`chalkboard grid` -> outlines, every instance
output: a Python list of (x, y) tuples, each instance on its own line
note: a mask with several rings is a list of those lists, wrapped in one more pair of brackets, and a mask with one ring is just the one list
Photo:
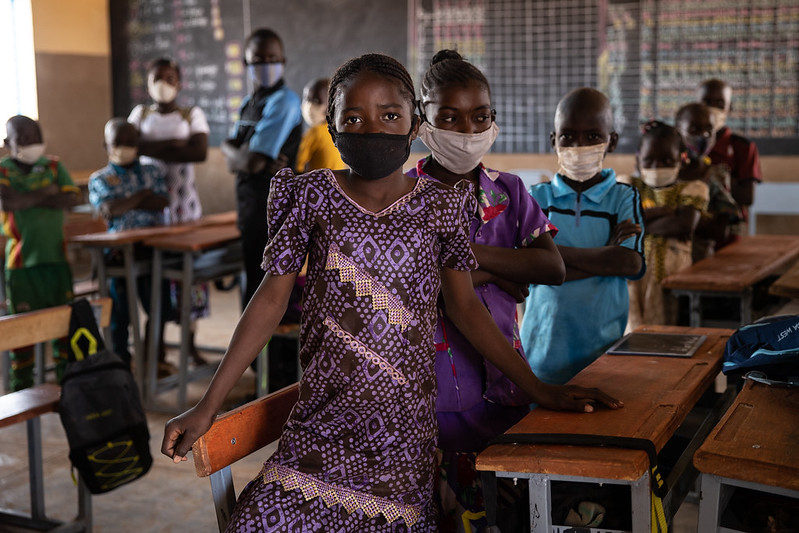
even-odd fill
[(550, 134), (556, 102), (568, 91), (581, 86), (597, 87), (608, 95), (613, 105), (616, 129), (621, 137), (618, 151), (632, 153), (637, 149), (640, 123), (656, 117), (671, 122), (678, 107), (697, 99), (697, 85), (706, 78), (720, 77), (734, 87), (733, 110), (727, 122), (733, 130), (754, 139), (763, 154), (798, 154), (799, 146), (799, 0), (563, 0), (556, 2), (541, 0), (411, 0), (416, 19), (410, 37), (412, 72), (418, 81), (434, 53), (441, 48), (456, 48), (488, 76), (501, 132), (493, 150), (500, 152), (549, 152)]

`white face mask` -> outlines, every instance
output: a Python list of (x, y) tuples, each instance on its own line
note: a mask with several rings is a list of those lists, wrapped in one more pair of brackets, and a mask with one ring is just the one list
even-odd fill
[(728, 113), (721, 109), (714, 107), (708, 107), (709, 111), (714, 118), (713, 122), (714, 124), (714, 132), (721, 130), (726, 124)]
[(32, 165), (44, 155), (45, 151), (45, 145), (42, 143), (36, 143), (23, 146), (17, 146), (16, 149), (12, 155), (13, 158), (25, 164)]
[(284, 63), (280, 62), (273, 62), (271, 63), (260, 63), (247, 65), (248, 75), (257, 87), (271, 88), (281, 80), (283, 76), (285, 67)]
[(111, 146), (108, 150), (109, 162), (122, 166), (126, 166), (134, 162), (138, 156), (138, 150), (136, 147), (122, 146)]
[(672, 167), (650, 168), (640, 169), (641, 178), (646, 185), (653, 188), (660, 188), (669, 186), (676, 182), (681, 167), (679, 165)]
[(155, 102), (160, 103), (168, 103), (172, 102), (176, 99), (178, 92), (177, 87), (171, 85), (162, 79), (157, 81), (148, 81), (148, 93)]
[(589, 180), (602, 170), (604, 157), (609, 143), (602, 143), (594, 145), (575, 147), (556, 147), (559, 164), (559, 168), (558, 173), (575, 181), (584, 182)]
[(326, 122), (326, 116), (327, 106), (324, 104), (316, 104), (306, 100), (301, 102), (301, 109), (303, 118), (306, 124), (312, 127)]
[(426, 121), (421, 124), (419, 131), (419, 136), (424, 143), (431, 151), (436, 161), (452, 173), (463, 175), (477, 167), (484, 156), (492, 146), (499, 132), (499, 128), (494, 121), (486, 131), (473, 134), (468, 134), (436, 128)]

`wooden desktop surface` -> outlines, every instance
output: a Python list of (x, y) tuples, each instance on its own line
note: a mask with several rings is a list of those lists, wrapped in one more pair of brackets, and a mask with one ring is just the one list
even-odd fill
[(794, 265), (789, 268), (785, 273), (772, 283), (769, 289), (769, 293), (778, 296), (795, 299), (799, 299), (799, 260)]
[(664, 288), (673, 289), (726, 292), (740, 292), (771, 275), (780, 273), (799, 256), (799, 237), (780, 235), (758, 235), (754, 236), (743, 236), (740, 240), (721, 249), (714, 255), (696, 263), (691, 266), (664, 279), (662, 283)]
[[(628, 356), (603, 355), (572, 380), (571, 384), (599, 388), (623, 402), (625, 407), (615, 410), (600, 407), (593, 413), (558, 412), (540, 408), (534, 410), (506, 433), (554, 433), (589, 434), (642, 438), (651, 440), (660, 451), (706, 389), (710, 387), (720, 370), (723, 349), (732, 331), (726, 329), (665, 326), (647, 326), (636, 330), (664, 333), (704, 334), (708, 337), (692, 358), (632, 355)], [(477, 457), (477, 469), (507, 472), (533, 473), (635, 481), (648, 470), (649, 461), (645, 452), (625, 449), (555, 445), (493, 445)]]
[(211, 227), (219, 225), (224, 226), (234, 225), (236, 221), (236, 215), (235, 211), (221, 213), (204, 216), (197, 220), (184, 223), (166, 226), (156, 226), (123, 230), (116, 232), (101, 232), (70, 236), (69, 242), (92, 246), (113, 246), (144, 241), (146, 239), (159, 236), (189, 233), (205, 227)]
[(199, 251), (226, 243), (240, 238), (240, 232), (235, 224), (222, 224), (211, 226), (198, 228), (187, 233), (173, 234), (163, 234), (146, 239), (142, 242), (146, 246), (174, 251)]
[(699, 471), (724, 477), (799, 491), (799, 407), (799, 389), (770, 386), (748, 380), (734, 402), (694, 456), (694, 464)]

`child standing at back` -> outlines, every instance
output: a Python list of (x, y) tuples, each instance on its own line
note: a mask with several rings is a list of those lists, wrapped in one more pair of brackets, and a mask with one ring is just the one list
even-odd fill
[[(196, 185), (194, 163), (204, 162), (207, 156), (209, 126), (203, 111), (198, 105), (188, 108), (178, 107), (177, 99), (182, 83), (181, 69), (177, 63), (167, 58), (160, 58), (151, 62), (148, 68), (147, 83), (148, 93), (155, 103), (151, 105), (136, 105), (127, 120), (139, 129), (140, 137), (139, 155), (157, 160), (165, 164), (168, 171), (166, 182), (169, 194), (168, 216), (164, 223), (173, 224), (197, 220), (202, 216), (202, 208)], [(209, 293), (207, 284), (191, 286), (191, 331), (189, 341), (189, 352), (195, 364), (202, 364), (206, 362), (199, 353), (195, 343), (196, 319), (208, 316)], [(181, 285), (173, 281), (170, 285), (175, 319), (180, 322)], [(166, 366), (163, 344), (163, 332), (159, 336), (159, 361), (162, 366)]]
[[(73, 285), (72, 274), (64, 252), (64, 210), (81, 202), (79, 190), (58, 158), (44, 155), (45, 146), (39, 124), (27, 116), (17, 115), (7, 120), (5, 144), (11, 155), (0, 159), (0, 220), (3, 234), (7, 237), (5, 256), (5, 287), (9, 314), (20, 313), (69, 303), (73, 297)], [(31, 346), (11, 352), (10, 389), (15, 391), (33, 386), (34, 352)], [(54, 356), (56, 360), (56, 376), (60, 380), (68, 354), (68, 344), (62, 339), (54, 343)]]
[(328, 132), (326, 116), (327, 110), (327, 96), (329, 88), (329, 78), (320, 78), (310, 82), (304, 87), (301, 106), (302, 115), (305, 123), (308, 128), (304, 133), (297, 152), (296, 168), (299, 173), (325, 168), (334, 169), (341, 169), (346, 167)]
[(283, 313), (298, 270), (309, 255), (300, 355), (304, 367), (298, 399), (286, 424), (276, 452), (240, 496), (227, 530), (231, 531), (437, 531), (431, 501), (436, 434), (435, 411), (434, 331), (436, 300), (441, 289), (450, 317), (473, 345), (542, 405), (590, 412), (597, 401), (615, 408), (621, 403), (595, 390), (572, 387), (555, 387), (539, 382), (494, 324), (474, 292), (469, 271), (476, 266), (468, 241), (468, 222), (475, 206), (472, 196), (429, 179), (407, 177), (401, 172), (418, 129), (413, 85), (407, 70), (393, 58), (370, 53), (341, 65), (331, 80), (328, 107), (331, 133), (348, 169), (315, 171), (298, 177), (288, 168), (274, 176), (269, 208), (269, 240), (262, 263), (268, 273), (236, 327), (231, 343), (205, 395), (195, 407), (167, 423), (161, 451), (177, 462), (184, 459), (193, 442), (208, 430), (225, 397), (274, 330)]
[(709, 191), (709, 199), (707, 209), (702, 215), (696, 229), (692, 247), (693, 262), (696, 262), (712, 254), (718, 249), (731, 242), (742, 232), (743, 212), (725, 184), (729, 182), (730, 176), (728, 168), (721, 164), (713, 164), (709, 154), (714, 146), (716, 127), (715, 123), (716, 117), (707, 106), (701, 103), (690, 103), (680, 107), (675, 116), (675, 126), (680, 133), (686, 150), (686, 155), (683, 159), (678, 177), (683, 181), (700, 180), (707, 184)]
[[(91, 174), (88, 187), (90, 203), (106, 218), (109, 232), (160, 225), (164, 224), (163, 210), (170, 203), (166, 182), (167, 169), (157, 161), (138, 161), (139, 133), (135, 126), (122, 118), (114, 118), (107, 122), (104, 129), (104, 143), (109, 159), (107, 166)], [(130, 319), (127, 300), (138, 296), (148, 315), (151, 290), (149, 276), (144, 276), (138, 284), (139, 295), (128, 295), (125, 278), (112, 278), (109, 282), (109, 291), (114, 303), (111, 318), (112, 343), (114, 351), (129, 365), (131, 361), (128, 345)], [(168, 373), (167, 369), (159, 365), (159, 376)], [(162, 282), (162, 292), (170, 289), (167, 281)], [(168, 318), (168, 303), (164, 302), (164, 317)], [(141, 249), (136, 249), (136, 254), (147, 253)], [(108, 254), (113, 261), (114, 250)]]
[(641, 196), (646, 233), (644, 245), (648, 268), (642, 279), (628, 282), (630, 297), (630, 309), (627, 329), (631, 331), (644, 324), (677, 324), (677, 299), (664, 291), (660, 283), (667, 276), (691, 265), (692, 261), (692, 238), (702, 212), (706, 209), (708, 201), (708, 186), (702, 181), (677, 181), (683, 150), (682, 138), (676, 128), (658, 121), (651, 121), (644, 125), (637, 155), (638, 177), (633, 177), (633, 185)]
[[(480, 162), (492, 145), (498, 134), (488, 81), (480, 70), (452, 50), (441, 50), (433, 57), (421, 85), (421, 105), (424, 121), (420, 128), (420, 137), (433, 153), (420, 161), (408, 176), (431, 178), (451, 186), (470, 185), (479, 207), (469, 221), (469, 236), (479, 268), (471, 273), (474, 289), (481, 303), (489, 312), (507, 341), (521, 352), (516, 312), (517, 302), (522, 302), (530, 283), (561, 284), (566, 270), (551, 237), (557, 231), (525, 189), (519, 176), (486, 168)], [(509, 379), (484, 359), (449, 318), (446, 307), (439, 305), (435, 336), (436, 362), (439, 481), (435, 500), (439, 508), (439, 529), (442, 533), (463, 531), (462, 523), (470, 523), (468, 532), (485, 524), (482, 488), (475, 466), (476, 454), (483, 450), (490, 439), (504, 432), (529, 412), (529, 402)], [(511, 531), (518, 528), (507, 519), (517, 517), (503, 509), (499, 514), (501, 529)]]
[(579, 88), (568, 93), (557, 105), (551, 142), (557, 153), (560, 167), (552, 182), (531, 187), (532, 195), (559, 231), (554, 240), (566, 266), (566, 282), (558, 287), (531, 285), (521, 329), (522, 344), (533, 371), (546, 383), (564, 383), (601, 355), (607, 347), (622, 336), (627, 322), (629, 302), (626, 279), (639, 279), (646, 270), (643, 255), (643, 221), (638, 192), (629, 185), (617, 183), (614, 170), (602, 168), (605, 154), (615, 149), (619, 137), (613, 127), (612, 109), (606, 95), (592, 88)]

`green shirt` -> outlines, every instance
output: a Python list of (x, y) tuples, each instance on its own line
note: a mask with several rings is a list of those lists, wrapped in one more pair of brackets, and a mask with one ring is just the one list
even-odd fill
[[(47, 264), (66, 262), (63, 230), (64, 220), (64, 210), (39, 206), (26, 209), (6, 211), (0, 211), (0, 221), (3, 235), (7, 236), (5, 268), (9, 270)], [(62, 192), (79, 192), (65, 168), (56, 158), (44, 156), (35, 163), (28, 174), (24, 174), (10, 156), (0, 160), (0, 185), (5, 185), (20, 193), (35, 191), (54, 183), (58, 185)]]

